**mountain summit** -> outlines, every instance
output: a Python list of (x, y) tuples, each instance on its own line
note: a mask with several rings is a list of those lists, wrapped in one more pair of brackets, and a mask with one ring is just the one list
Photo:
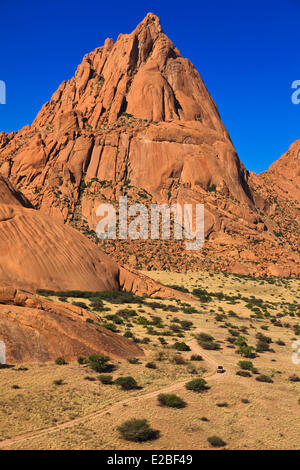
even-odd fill
[[(116, 42), (108, 38), (103, 45), (84, 57), (73, 78), (62, 83), (49, 102), (44, 105), (31, 126), (27, 126), (18, 133), (0, 134), (0, 173), (10, 180), (35, 207), (74, 226), (93, 238), (97, 221), (95, 208), (103, 201), (117, 201), (119, 195), (126, 194), (133, 200), (150, 204), (156, 202), (205, 203), (205, 231), (208, 253), (198, 253), (191, 261), (178, 245), (170, 247), (170, 254), (151, 246), (151, 241), (139, 251), (136, 243), (135, 256), (130, 258), (135, 266), (177, 269), (206, 265), (248, 274), (273, 272), (278, 258), (276, 231), (281, 232), (276, 219), (270, 217), (268, 212), (273, 205), (268, 196), (258, 188), (263, 182), (252, 177), (240, 161), (217, 109), (199, 74), (189, 60), (184, 58), (162, 30), (158, 17), (150, 12), (131, 34), (120, 34)], [(107, 250), (123, 263), (129, 262), (130, 246), (116, 242)], [(294, 248), (290, 235), (288, 244), (282, 249), (282, 261)], [(292, 268), (291, 275), (299, 268)]]

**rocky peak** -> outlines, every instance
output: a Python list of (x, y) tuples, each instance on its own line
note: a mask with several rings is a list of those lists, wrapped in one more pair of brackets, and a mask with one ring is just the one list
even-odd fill
[[(86, 55), (72, 79), (62, 84), (52, 97), (50, 102), (45, 105), (34, 122), (34, 127), (54, 125), (60, 131), (68, 131), (89, 126), (93, 129), (98, 129), (106, 122), (113, 123), (124, 113), (130, 114), (139, 119), (154, 121), (199, 121), (226, 136), (226, 131), (220, 120), (219, 113), (200, 76), (188, 59), (183, 58), (170, 39), (163, 33), (159, 18), (152, 13), (148, 14), (132, 33), (119, 35), (115, 44), (112, 39), (107, 39), (103, 46)], [(65, 121), (69, 122), (65, 130)]]

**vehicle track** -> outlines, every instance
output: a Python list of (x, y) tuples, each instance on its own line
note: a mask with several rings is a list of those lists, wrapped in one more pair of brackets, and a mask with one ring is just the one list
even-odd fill
[[(47, 435), (66, 429), (70, 428), (83, 423), (87, 421), (95, 419), (107, 414), (124, 405), (134, 402), (156, 397), (158, 394), (171, 392), (183, 388), (188, 380), (177, 382), (171, 385), (166, 386), (154, 391), (137, 396), (132, 396), (111, 405), (106, 406), (104, 409), (74, 419), (51, 427), (30, 432), (7, 439), (0, 442), (0, 449), (10, 446), (15, 443), (18, 443)], [(215, 360), (205, 353), (204, 354), (203, 350), (198, 344), (196, 339), (192, 339), (188, 343), (193, 353), (199, 354), (204, 358), (206, 362), (213, 366), (214, 371), (206, 375), (205, 378), (214, 379), (220, 379), (222, 375), (215, 372), (218, 364)], [(195, 332), (196, 334), (202, 332), (198, 328)]]

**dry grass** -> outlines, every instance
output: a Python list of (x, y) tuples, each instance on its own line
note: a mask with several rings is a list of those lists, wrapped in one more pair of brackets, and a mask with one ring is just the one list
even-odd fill
[[(149, 334), (147, 327), (135, 323), (136, 317), (130, 320), (130, 329), (136, 338), (149, 338), (151, 342), (143, 345), (146, 355), (139, 364), (129, 364), (126, 360), (116, 363), (117, 369), (113, 374), (115, 378), (121, 375), (132, 375), (143, 388), (127, 392), (122, 391), (114, 385), (103, 385), (98, 381), (87, 381), (84, 377), (98, 375), (86, 367), (74, 363), (63, 366), (52, 364), (27, 364), (28, 371), (9, 369), (0, 370), (1, 381), (0, 412), (0, 438), (3, 440), (35, 430), (51, 427), (103, 409), (103, 415), (89, 418), (80, 424), (30, 439), (8, 443), (4, 448), (11, 449), (210, 449), (207, 437), (216, 434), (226, 442), (229, 449), (297, 449), (300, 430), (299, 413), (300, 384), (290, 382), (288, 378), (292, 374), (300, 375), (300, 367), (291, 362), (291, 343), (294, 338), (299, 338), (292, 329), (293, 325), (300, 323), (299, 317), (288, 315), (286, 303), (299, 303), (299, 280), (287, 280), (271, 283), (220, 274), (196, 273), (183, 274), (147, 272), (165, 284), (176, 284), (190, 289), (201, 287), (212, 293), (221, 291), (230, 296), (240, 294), (244, 297), (254, 296), (269, 304), (267, 311), (273, 318), (278, 314), (285, 314), (280, 320), (290, 326), (275, 326), (265, 314), (259, 319), (242, 299), (233, 305), (231, 301), (221, 301), (214, 297), (210, 303), (190, 302), (198, 313), (188, 314), (183, 312), (184, 305), (174, 300), (166, 301), (154, 300), (163, 305), (172, 305), (179, 308), (179, 312), (171, 312), (145, 305), (116, 305), (105, 303), (112, 310), (98, 313), (102, 322), (108, 314), (113, 314), (124, 308), (131, 308), (151, 322), (154, 316), (161, 316), (163, 327), (153, 329), (160, 332), (169, 331), (173, 319), (193, 321), (193, 326), (190, 330), (181, 332), (182, 336), (163, 336), (168, 344), (163, 346), (156, 335)], [(264, 352), (252, 361), (261, 374), (273, 377), (274, 384), (256, 382), (254, 374), (251, 378), (240, 377), (236, 375), (238, 361), (243, 358), (228, 344), (229, 329), (247, 327), (245, 336), (249, 344), (256, 345), (256, 334), (260, 332), (272, 338), (273, 352)], [(175, 392), (187, 402), (187, 407), (182, 410), (158, 407), (155, 393), (150, 397), (109, 408), (125, 398), (144, 395), (170, 385), (187, 381), (193, 377), (190, 368), (192, 364), (201, 376), (204, 368), (210, 388), (206, 393), (199, 394), (188, 391), (181, 385)], [(182, 353), (188, 363), (176, 366), (172, 359), (176, 352), (172, 347), (174, 341), (191, 342), (196, 328), (212, 335), (219, 343), (222, 349), (218, 351), (202, 351), (205, 361), (190, 363), (189, 358), (193, 352)], [(147, 418), (154, 429), (159, 429), (161, 433), (159, 440), (141, 444), (131, 443), (121, 440), (116, 429), (124, 421), (132, 417)], [(222, 364), (226, 370), (225, 374), (214, 374), (215, 364)], [(155, 362), (158, 369), (149, 369), (144, 366), (149, 361)], [(216, 313), (225, 315), (224, 321), (216, 321)], [(128, 329), (126, 325), (116, 325), (121, 333)], [(54, 385), (54, 380), (63, 379), (63, 385)], [(217, 403), (228, 402), (228, 407), (218, 407)], [(276, 343), (280, 339), (286, 344), (282, 347)], [(12, 385), (18, 385), (20, 389), (13, 389)], [(164, 360), (158, 360), (162, 353)]]

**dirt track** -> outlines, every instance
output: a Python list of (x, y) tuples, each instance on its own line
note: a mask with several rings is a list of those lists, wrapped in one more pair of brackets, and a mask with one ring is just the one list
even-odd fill
[[(171, 392), (183, 388), (188, 380), (184, 380), (151, 392), (138, 396), (132, 396), (122, 400), (99, 411), (94, 412), (84, 416), (76, 418), (70, 421), (47, 428), (36, 431), (26, 433), (0, 442), (0, 449), (11, 446), (13, 444), (50, 434), (72, 427), (85, 422), (102, 416), (113, 411), (118, 408), (126, 404), (128, 404), (134, 401), (139, 401), (150, 398), (155, 398), (158, 394)], [(208, 355), (204, 353), (202, 348), (198, 344), (195, 338), (188, 343), (193, 353), (201, 355), (205, 360), (208, 363), (214, 368), (214, 371), (206, 375), (205, 378), (214, 379), (220, 379), (223, 375), (215, 373), (218, 363)], [(202, 330), (198, 329), (195, 333), (198, 333)]]

